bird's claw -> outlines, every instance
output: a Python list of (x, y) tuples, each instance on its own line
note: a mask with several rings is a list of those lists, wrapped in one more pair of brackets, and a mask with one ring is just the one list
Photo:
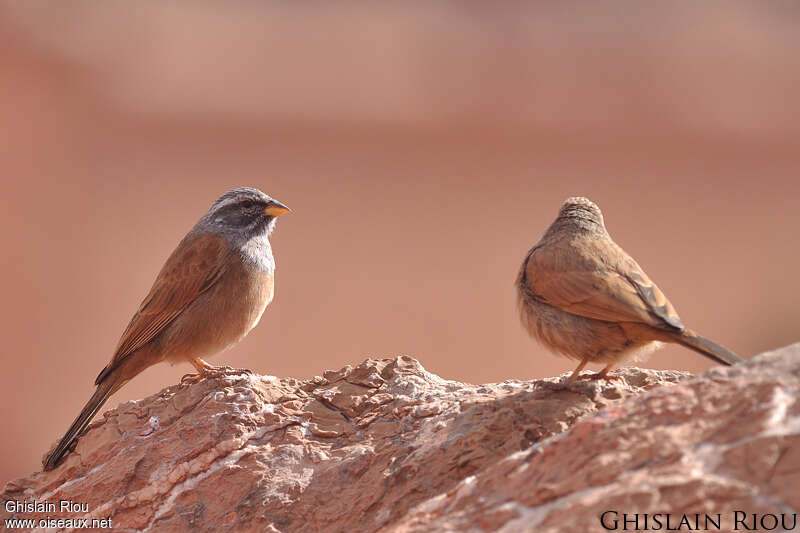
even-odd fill
[(225, 365), (222, 366), (204, 367), (200, 372), (187, 374), (182, 377), (180, 381), (181, 384), (193, 384), (205, 379), (214, 378), (218, 378), (226, 376), (244, 374), (253, 375), (253, 371), (245, 368), (235, 368)]
[(253, 371), (249, 369), (245, 368), (235, 368), (225, 365), (221, 366), (217, 366), (210, 370), (210, 374), (216, 376), (232, 375), (243, 374), (253, 375)]
[(199, 373), (190, 373), (181, 377), (180, 382), (181, 385), (188, 384), (193, 384), (200, 381), (205, 377)]
[(615, 381), (621, 381), (623, 378), (617, 375), (613, 375), (609, 373), (597, 372), (599, 373), (594, 373), (580, 376), (576, 379), (598, 380)]

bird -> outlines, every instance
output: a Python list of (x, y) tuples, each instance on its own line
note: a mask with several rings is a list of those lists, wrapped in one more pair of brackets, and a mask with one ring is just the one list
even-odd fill
[(563, 203), (555, 220), (525, 256), (515, 282), (520, 320), (529, 335), (553, 352), (580, 362), (567, 380), (575, 381), (588, 363), (604, 363), (605, 367), (599, 372), (585, 377), (592, 379), (617, 379), (609, 373), (615, 365), (651, 352), (667, 343), (676, 343), (695, 351), (722, 365), (732, 365), (743, 361), (737, 354), (685, 327), (672, 304), (633, 258), (613, 241), (606, 228), (601, 209), (586, 197), (570, 197)]
[(275, 264), (269, 239), (279, 216), (292, 210), (256, 188), (240, 187), (226, 192), (217, 199), (180, 242), (162, 267), (151, 288), (121, 336), (110, 362), (104, 367), (95, 380), (96, 390), (57, 445), (43, 460), (44, 471), (54, 469), (72, 449), (73, 445), (109, 397), (146, 368), (163, 361), (174, 364), (188, 360), (195, 368), (198, 374), (183, 376), (197, 380), (214, 375), (229, 367), (216, 367), (203, 360), (237, 343), (256, 325), (273, 297)]

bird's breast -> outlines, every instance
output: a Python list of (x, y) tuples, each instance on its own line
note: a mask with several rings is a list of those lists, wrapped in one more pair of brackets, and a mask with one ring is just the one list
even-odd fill
[(273, 299), (274, 291), (274, 267), (266, 268), (248, 261), (242, 261), (239, 267), (231, 278), (231, 283), (235, 285), (230, 292), (235, 295), (230, 304), (231, 315), (235, 322), (239, 323), (242, 335), (247, 333), (258, 324), (266, 308)]
[(199, 297), (170, 325), (161, 341), (163, 356), (173, 362), (201, 357), (207, 358), (237, 343), (256, 326), (273, 296), (274, 279), (273, 274), (257, 268), (253, 265), (241, 260), (232, 260), (224, 275), (217, 284)]
[(240, 254), (243, 262), (257, 271), (265, 273), (271, 276), (274, 275), (275, 267), (275, 262), (267, 235), (259, 235), (246, 240), (240, 247)]

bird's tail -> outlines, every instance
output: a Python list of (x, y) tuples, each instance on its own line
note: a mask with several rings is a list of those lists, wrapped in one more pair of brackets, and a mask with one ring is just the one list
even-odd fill
[(720, 364), (729, 366), (743, 361), (743, 359), (728, 349), (690, 330), (686, 329), (679, 333), (675, 333), (673, 337), (676, 342), (699, 353)]
[(45, 471), (51, 470), (57, 466), (65, 455), (70, 451), (73, 444), (86, 428), (94, 416), (105, 403), (110, 396), (128, 380), (121, 379), (121, 372), (113, 372), (106, 375), (102, 381), (98, 384), (95, 392), (84, 407), (53, 451), (49, 453), (43, 462), (43, 467)]

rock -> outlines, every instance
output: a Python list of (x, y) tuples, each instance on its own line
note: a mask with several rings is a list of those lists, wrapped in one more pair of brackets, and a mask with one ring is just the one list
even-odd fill
[(434, 530), (603, 531), (598, 517), (605, 511), (627, 512), (718, 513), (739, 509), (752, 513), (791, 513), (800, 506), (800, 409), (796, 400), (800, 375), (800, 344), (754, 358), (735, 368), (715, 368), (697, 379), (680, 372), (625, 368), (616, 373), (622, 379), (610, 382), (582, 381), (565, 388), (562, 378), (474, 386), (438, 378), (409, 357), (371, 360), (305, 381), (237, 373), (168, 388), (149, 398), (120, 405), (94, 422), (59, 468), (8, 483), (3, 492), (3, 501), (86, 504), (76, 511), (10, 512), (7, 503), (0, 512), (0, 519), (110, 518), (113, 528), (144, 531), (429, 531)]
[[(700, 513), (699, 529), (715, 529), (703, 516), (706, 512), (722, 531), (734, 531), (736, 519), (746, 515), (737, 530), (754, 529), (753, 512), (760, 530), (774, 529), (773, 518), (791, 529), (800, 506), (800, 343), (761, 355), (735, 367), (716, 367), (702, 376), (627, 399), (576, 422), (570, 431), (499, 460), (490, 468), (459, 482), (455, 487), (416, 506), (387, 530), (398, 532), (469, 529), (543, 532), (623, 530), (623, 512), (633, 521), (639, 512), (638, 530), (646, 529), (643, 513), (651, 513), (649, 528), (666, 530), (666, 517), (660, 516), (661, 529), (652, 521), (654, 513), (671, 514), (672, 525), (677, 527), (684, 513), (693, 527), (696, 513)], [(601, 523), (601, 515), (606, 511), (606, 530)]]

